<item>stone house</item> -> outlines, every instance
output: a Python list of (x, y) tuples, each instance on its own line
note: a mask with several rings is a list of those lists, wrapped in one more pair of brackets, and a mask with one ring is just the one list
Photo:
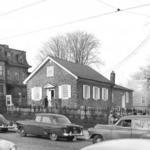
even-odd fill
[(10, 48), (6, 45), (4, 45), (0, 44), (0, 98), (2, 103), (3, 101), (3, 104), (6, 104), (5, 97), (6, 99), (6, 95), (9, 95), (11, 100), (9, 103), (14, 105), (25, 104), (26, 102), (26, 94), (27, 96), (26, 89), (26, 85), (23, 84), (23, 82), (28, 75), (29, 75), (28, 71), (29, 65), (27, 62), (26, 57), (26, 52), (24, 51), (14, 49)]
[[(113, 81), (111, 81), (105, 77), (88, 66), (79, 64), (77, 64), (64, 60), (57, 58), (51, 57), (47, 57), (28, 77), (24, 80), (24, 84), (27, 84), (27, 90), (28, 104), (31, 105), (41, 105), (42, 100), (47, 96), (49, 101), (49, 105), (50, 107), (57, 106), (61, 107), (65, 106), (70, 107), (79, 107), (83, 106), (99, 108), (104, 108), (104, 109), (110, 106), (112, 106), (112, 93), (115, 89), (113, 88), (115, 84), (115, 74), (110, 74), (114, 77), (112, 77)], [(123, 90), (126, 92), (133, 91), (122, 87), (121, 91)], [(120, 106), (120, 102), (117, 101), (113, 101), (119, 104), (115, 104)], [(114, 94), (114, 100), (118, 95)], [(120, 90), (119, 85), (116, 90)], [(132, 101), (132, 97), (130, 97), (129, 101)]]

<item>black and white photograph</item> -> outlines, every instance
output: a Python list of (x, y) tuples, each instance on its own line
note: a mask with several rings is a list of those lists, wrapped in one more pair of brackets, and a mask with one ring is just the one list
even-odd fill
[(0, 150), (115, 150), (150, 150), (150, 0), (45, 0), (0, 0)]

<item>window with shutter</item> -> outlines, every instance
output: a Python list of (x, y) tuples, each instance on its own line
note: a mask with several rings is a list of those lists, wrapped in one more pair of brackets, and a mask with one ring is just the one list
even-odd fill
[(106, 88), (102, 88), (102, 99), (106, 101), (108, 100), (108, 89)]
[(126, 92), (126, 103), (129, 103), (129, 92)]
[(89, 99), (90, 97), (90, 86), (86, 85), (83, 85), (83, 98), (85, 99)]
[(37, 101), (41, 100), (42, 96), (42, 88), (40, 87), (33, 87), (31, 90), (31, 96), (32, 100)]
[(59, 98), (66, 99), (71, 98), (71, 85), (66, 84), (64, 85), (59, 86)]
[(100, 99), (100, 88), (94, 86), (93, 89), (93, 99), (97, 100)]

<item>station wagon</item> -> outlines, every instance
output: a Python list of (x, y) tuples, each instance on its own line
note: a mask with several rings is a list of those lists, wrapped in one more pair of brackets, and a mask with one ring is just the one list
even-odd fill
[(150, 138), (150, 116), (139, 115), (139, 116), (134, 115), (132, 116), (125, 116), (119, 119), (116, 123), (117, 124), (111, 125), (104, 125), (98, 124), (93, 128), (89, 128), (88, 130), (91, 140), (92, 138), (93, 143), (96, 143), (105, 140), (114, 139), (131, 138)]

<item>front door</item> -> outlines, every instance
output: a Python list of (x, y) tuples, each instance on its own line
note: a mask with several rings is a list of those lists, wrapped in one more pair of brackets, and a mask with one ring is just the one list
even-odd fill
[(55, 95), (55, 90), (53, 89), (47, 89), (47, 93), (48, 101), (48, 106), (51, 107), (52, 107), (52, 99), (54, 99)]

